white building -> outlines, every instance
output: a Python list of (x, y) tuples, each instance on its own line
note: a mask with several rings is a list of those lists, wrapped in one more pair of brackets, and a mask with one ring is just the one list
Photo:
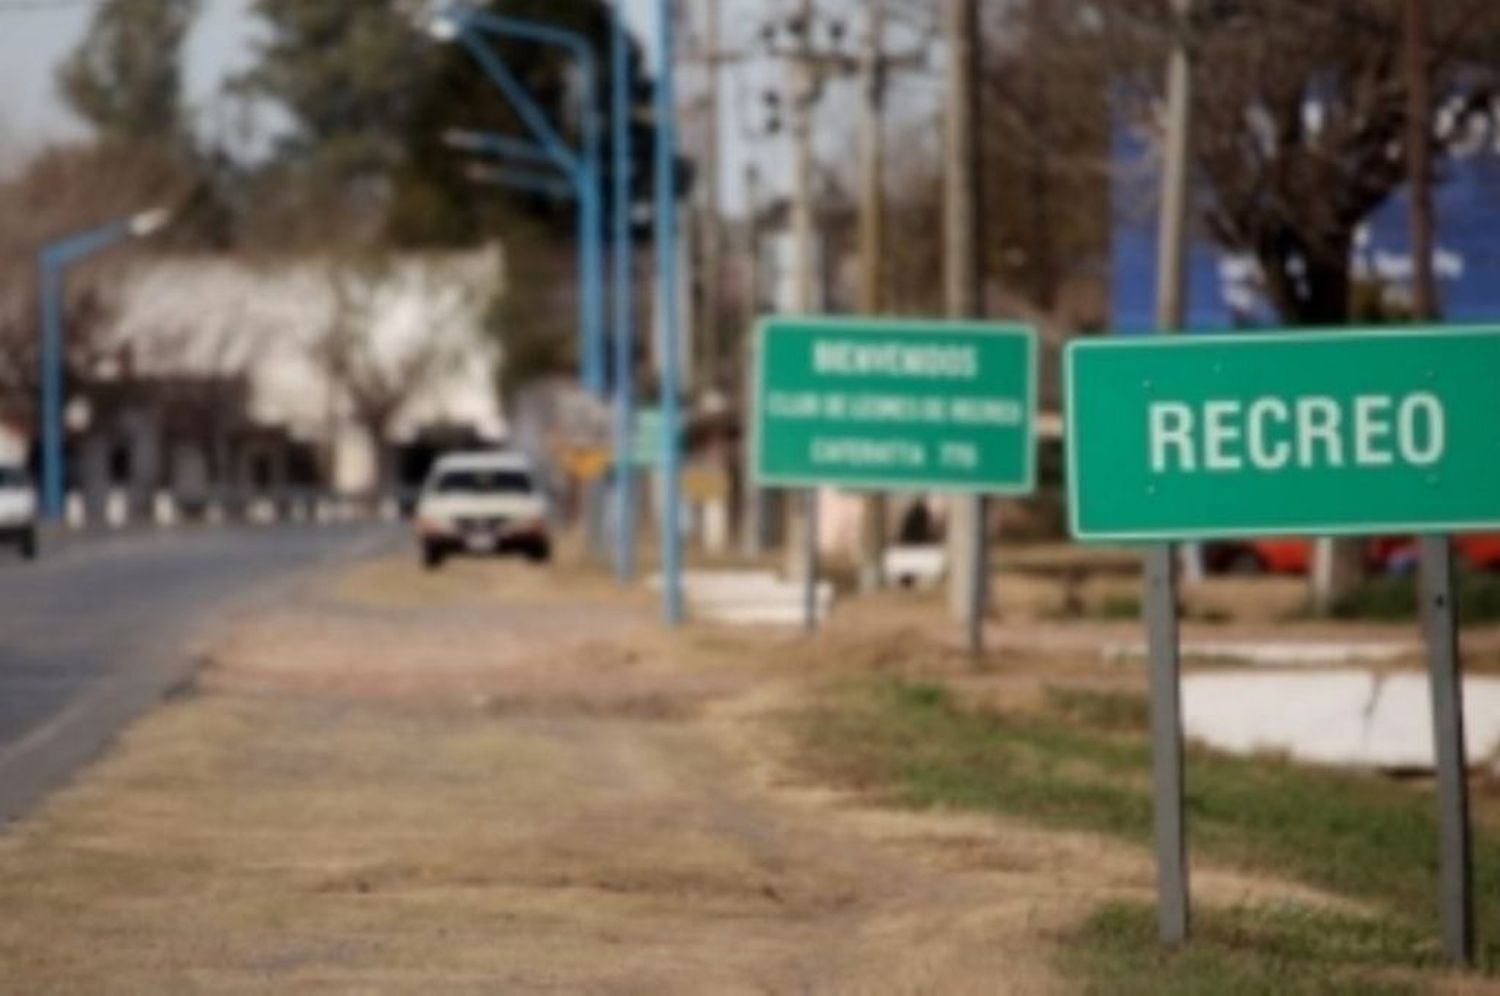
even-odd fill
[[(409, 442), (424, 426), (466, 426), (483, 438), (499, 441), (507, 432), (496, 387), (497, 347), (482, 329), (484, 310), (503, 280), (503, 259), (498, 247), (462, 253), (398, 255), (374, 269), (316, 257), (283, 261), (200, 255), (151, 258), (132, 265), (122, 273), (114, 342), (134, 378), (244, 378), (248, 387), (248, 416), (257, 424), (282, 428), (325, 455), (337, 491), (364, 493), (377, 485), (377, 455), (371, 439), (357, 419), (348, 383), (333, 374), (332, 350), (367, 382), (383, 386), (391, 397), (409, 391), (395, 407), (386, 444)], [(166, 479), (172, 483), (197, 474), (192, 454), (166, 452)], [(70, 412), (72, 425), (88, 424), (88, 413)]]

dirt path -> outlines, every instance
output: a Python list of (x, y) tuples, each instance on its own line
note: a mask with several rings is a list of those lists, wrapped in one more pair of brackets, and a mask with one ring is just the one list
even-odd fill
[[(672, 644), (653, 632), (644, 606), (598, 582), (501, 565), (463, 564), (434, 577), (395, 561), (370, 564), (226, 635), (198, 690), (137, 727), (111, 759), (0, 843), (0, 961), (15, 991), (826, 993), (1039, 993), (1067, 990), (1058, 970), (1057, 938), (1105, 897), (1148, 894), (1151, 870), (1142, 852), (1091, 837), (1040, 831), (988, 818), (884, 812), (801, 780), (776, 717), (806, 694), (810, 661), (795, 640), (699, 632)], [(1251, 894), (1264, 886), (1210, 874), (1194, 884), (1210, 895)]]

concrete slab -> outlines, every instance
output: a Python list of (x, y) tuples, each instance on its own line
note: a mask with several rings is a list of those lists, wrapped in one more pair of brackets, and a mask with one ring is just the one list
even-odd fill
[(932, 588), (941, 582), (947, 571), (947, 555), (944, 546), (934, 545), (899, 545), (888, 548), (885, 553), (882, 566), (884, 576), (892, 583), (905, 587), (924, 589)]
[[(803, 622), (803, 585), (783, 580), (772, 572), (755, 570), (727, 571), (690, 571), (683, 574), (683, 594), (688, 614), (695, 619), (734, 625), (800, 626)], [(835, 597), (834, 587), (829, 581), (819, 581), (816, 593), (818, 619), (825, 619), (831, 611)], [(658, 573), (647, 578), (647, 584), (654, 590), (660, 590), (661, 579)]]
[[(1420, 655), (1421, 649), (1417, 643), (1391, 641), (1304, 640), (1286, 641), (1249, 640), (1242, 641), (1186, 641), (1180, 646), (1183, 661), (1211, 661), (1271, 667), (1322, 667), (1357, 664), (1373, 665), (1393, 663)], [(1145, 661), (1148, 651), (1144, 643), (1116, 643), (1104, 646), (1102, 653), (1106, 662)]]
[[(1392, 770), (1430, 770), (1434, 767), (1430, 700), (1426, 673), (1411, 671), (1382, 674), (1354, 667), (1306, 673), (1249, 671), (1192, 674), (1183, 679), (1184, 728), (1188, 738), (1234, 754), (1277, 753), (1310, 763)], [(1500, 758), (1500, 679), (1473, 675), (1464, 681), (1466, 737), (1471, 765), (1480, 767)]]

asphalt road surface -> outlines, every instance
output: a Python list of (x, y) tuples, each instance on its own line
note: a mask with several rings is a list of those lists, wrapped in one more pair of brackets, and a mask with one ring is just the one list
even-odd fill
[(284, 590), (309, 570), (396, 543), (397, 532), (391, 526), (333, 525), (219, 528), (109, 535), (45, 544), (41, 560), (28, 564), (5, 554), (0, 561), (0, 825), (14, 818), (101, 750), (124, 725), (188, 678), (194, 666), (194, 639), (217, 618)]

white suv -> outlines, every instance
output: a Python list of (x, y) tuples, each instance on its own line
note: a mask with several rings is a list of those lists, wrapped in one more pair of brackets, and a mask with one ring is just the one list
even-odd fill
[(484, 554), (521, 553), (536, 563), (550, 559), (551, 549), (548, 502), (531, 463), (525, 456), (510, 450), (450, 454), (437, 460), (422, 489), (416, 508), (416, 523), (424, 565), (435, 570), (449, 556), (460, 553)]
[(37, 553), (37, 502), (35, 493), (28, 475), (24, 468), (16, 464), (0, 463), (0, 542), (15, 546), (24, 558), (33, 559)]

